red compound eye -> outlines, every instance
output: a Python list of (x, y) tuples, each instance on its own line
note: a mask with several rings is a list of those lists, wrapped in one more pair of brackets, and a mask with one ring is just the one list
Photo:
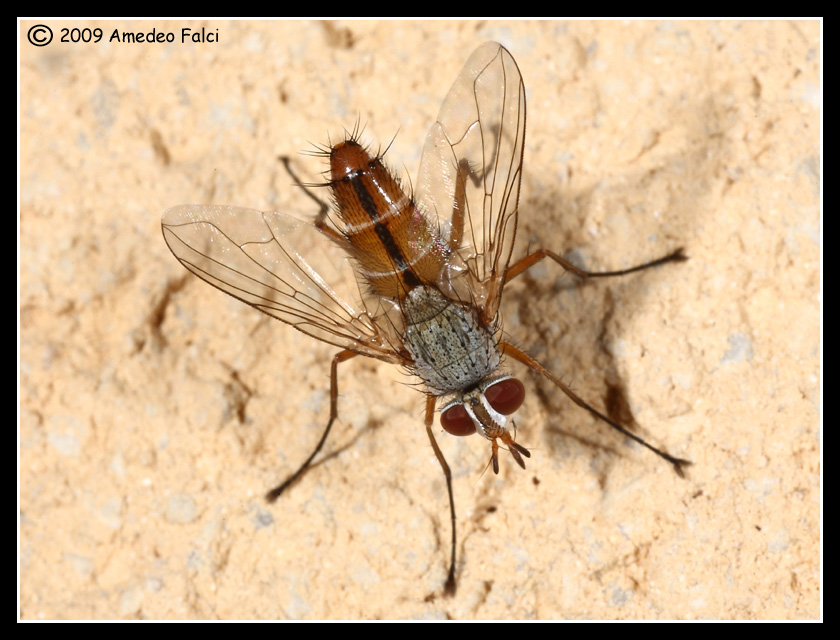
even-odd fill
[(511, 415), (520, 407), (524, 400), (525, 396), (525, 389), (523, 384), (517, 379), (513, 378), (509, 378), (493, 384), (485, 390), (484, 395), (491, 407), (503, 415)]
[(457, 404), (452, 406), (443, 412), (440, 417), (441, 426), (449, 433), (456, 436), (465, 436), (472, 435), (476, 431), (475, 426), (463, 405)]
[[(484, 395), (491, 407), (503, 415), (511, 415), (520, 407), (524, 400), (525, 394), (525, 387), (519, 380), (511, 378), (494, 383), (485, 390)], [(473, 422), (463, 405), (457, 404), (445, 410), (440, 417), (441, 426), (449, 433), (456, 436), (465, 436), (473, 434), (476, 430)]]

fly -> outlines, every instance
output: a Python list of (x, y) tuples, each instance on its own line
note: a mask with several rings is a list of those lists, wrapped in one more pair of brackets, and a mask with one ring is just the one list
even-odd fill
[[(425, 141), (416, 192), (409, 196), (377, 156), (371, 155), (353, 135), (324, 151), (330, 165), (329, 187), (336, 205), (332, 217), (324, 210), (312, 224), (279, 212), (261, 212), (232, 206), (182, 205), (165, 211), (162, 221), (163, 237), (176, 258), (191, 272), (222, 291), (307, 334), (339, 348), (331, 363), (330, 412), (327, 425), (313, 452), (293, 475), (265, 495), (273, 503), (310, 465), (322, 447), (338, 414), (337, 365), (360, 355), (399, 365), (420, 378), (426, 387), (425, 430), (446, 478), (452, 531), (446, 593), (455, 591), (456, 545), (455, 512), (450, 470), (431, 429), (439, 402), (441, 427), (452, 435), (464, 436), (477, 432), (490, 441), (492, 468), (498, 474), (500, 448), (507, 450), (522, 469), (531, 453), (511, 435), (511, 416), (525, 400), (525, 386), (502, 366), (506, 356), (545, 376), (578, 405), (672, 464), (679, 477), (689, 462), (658, 449), (583, 401), (553, 373), (505, 338), (499, 324), (499, 310), (505, 285), (546, 257), (581, 278), (617, 276), (685, 258), (681, 249), (648, 263), (620, 271), (592, 273), (577, 268), (550, 250), (541, 249), (511, 263), (517, 225), (526, 114), (524, 83), (513, 57), (502, 45), (488, 41), (473, 53), (451, 88)], [(356, 281), (348, 281), (342, 267), (350, 256)], [(299, 248), (315, 246), (320, 256), (302, 254)]]

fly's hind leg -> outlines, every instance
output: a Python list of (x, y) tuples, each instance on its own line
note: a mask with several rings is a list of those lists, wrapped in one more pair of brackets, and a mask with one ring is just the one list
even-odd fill
[(589, 272), (577, 267), (550, 250), (542, 249), (528, 255), (509, 267), (505, 276), (505, 283), (509, 282), (516, 277), (545, 258), (549, 258), (567, 270), (584, 279), (588, 278), (621, 276), (670, 262), (684, 261), (688, 259), (681, 247), (665, 256), (624, 270), (601, 272)]
[(466, 212), (466, 182), (469, 176), (474, 176), (470, 179), (475, 182), (476, 178), (470, 171), (468, 160), (462, 159), (459, 164), (456, 180), (453, 207), (451, 217), (451, 221), (448, 246), (451, 251), (457, 250), (460, 246), (463, 239), (464, 224)]
[(329, 219), (330, 206), (313, 193), (310, 187), (315, 186), (327, 186), (325, 185), (315, 185), (303, 183), (292, 169), (290, 159), (286, 156), (280, 156), (279, 159), (283, 164), (285, 169), (289, 174), (297, 186), (301, 187), (306, 195), (318, 204), (319, 210), (315, 220), (314, 225), (320, 231), (326, 235), (333, 241), (346, 248), (347, 244), (347, 239), (332, 226), (330, 226)]
[(332, 426), (337, 417), (337, 402), (338, 398), (337, 371), (337, 365), (358, 355), (354, 351), (343, 350), (333, 358), (331, 368), (330, 395), (330, 413), (327, 425), (317, 445), (309, 457), (295, 472), (279, 485), (268, 492), (265, 497), (268, 502), (272, 503), (290, 486), (297, 481), (308, 468), (325, 443)]

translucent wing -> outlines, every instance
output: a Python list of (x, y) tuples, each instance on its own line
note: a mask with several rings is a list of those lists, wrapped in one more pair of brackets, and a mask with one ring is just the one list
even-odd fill
[(421, 161), (416, 200), (430, 219), (437, 219), (445, 240), (456, 247), (449, 278), (455, 278), (461, 270), (469, 273), (471, 295), (487, 318), (494, 317), (499, 304), (506, 271), (515, 240), (526, 119), (525, 90), (519, 70), (511, 54), (499, 43), (489, 42), (480, 46), (470, 57), (451, 88), (427, 137)]
[[(167, 210), (162, 217), (162, 229), (165, 241), (176, 258), (190, 271), (213, 286), (319, 340), (369, 356), (395, 363), (403, 361), (394, 347), (395, 343), (388, 326), (379, 326), (367, 309), (354, 307), (346, 301), (358, 299), (359, 295), (345, 252), (314, 226), (282, 213), (256, 211), (232, 206), (182, 205)], [(306, 250), (308, 260), (300, 254)]]

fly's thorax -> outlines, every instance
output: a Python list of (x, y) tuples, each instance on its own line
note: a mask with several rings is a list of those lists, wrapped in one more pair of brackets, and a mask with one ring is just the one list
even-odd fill
[(343, 224), (342, 232), (350, 244), (350, 251), (355, 259), (358, 272), (375, 293), (393, 300), (402, 299), (408, 291), (417, 286), (436, 282), (445, 267), (447, 254), (436, 230), (402, 188), (400, 184), (378, 157), (373, 156), (355, 140), (350, 139), (333, 147), (330, 154), (330, 184), (337, 206), (337, 214)]
[(501, 357), (495, 332), (492, 328), (481, 324), (474, 309), (448, 299), (435, 287), (420, 286), (410, 290), (402, 304), (406, 322), (404, 342), (414, 361), (414, 371), (426, 384), (433, 395), (444, 395), (469, 389), (495, 372), (500, 365)]

